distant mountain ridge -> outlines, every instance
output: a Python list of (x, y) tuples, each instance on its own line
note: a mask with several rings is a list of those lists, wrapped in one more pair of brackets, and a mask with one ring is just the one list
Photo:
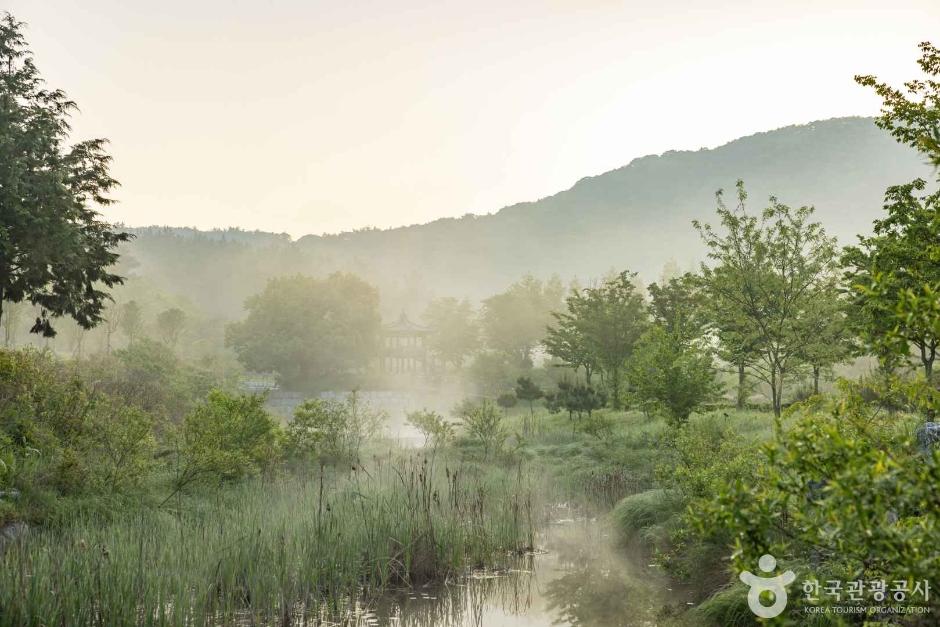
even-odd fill
[[(674, 258), (683, 267), (704, 259), (704, 251), (691, 220), (711, 221), (715, 214), (714, 192), (719, 188), (732, 189), (737, 179), (744, 179), (754, 212), (763, 208), (770, 194), (789, 206), (815, 205), (818, 219), (843, 244), (853, 242), (857, 233), (867, 232), (882, 210), (883, 193), (888, 186), (932, 175), (915, 151), (899, 145), (870, 118), (838, 118), (782, 128), (737, 139), (719, 147), (694, 151), (674, 151), (638, 158), (623, 167), (579, 181), (569, 189), (537, 201), (514, 204), (492, 214), (439, 219), (429, 223), (382, 230), (368, 229), (332, 235), (306, 235), (290, 245), (300, 254), (330, 268), (355, 271), (381, 287), (384, 295), (391, 291), (429, 292), (420, 298), (436, 295), (484, 297), (501, 290), (527, 271), (545, 278), (555, 272), (567, 279), (576, 276), (584, 282), (613, 268), (636, 270), (646, 282), (656, 280), (665, 262)], [(282, 235), (256, 233), (258, 240), (283, 245)], [(251, 233), (240, 230), (237, 240), (251, 244)]]

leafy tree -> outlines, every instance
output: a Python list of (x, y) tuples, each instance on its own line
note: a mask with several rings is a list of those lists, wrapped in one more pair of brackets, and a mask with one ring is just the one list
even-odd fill
[(226, 329), (226, 345), (232, 347), (242, 362), (250, 369), (259, 372), (275, 371), (281, 374), (289, 386), (308, 386), (318, 379), (344, 374), (351, 370), (365, 368), (377, 353), (380, 328), (379, 299), (376, 289), (355, 275), (335, 273), (324, 279), (303, 276), (272, 278), (263, 292), (247, 299), (245, 305), (248, 315), (244, 321), (231, 324)]
[(848, 303), (840, 292), (837, 280), (832, 280), (815, 288), (815, 297), (810, 299), (809, 307), (805, 313), (808, 319), (807, 324), (816, 328), (816, 338), (805, 346), (800, 357), (809, 369), (813, 384), (813, 393), (818, 395), (820, 378), (825, 373), (831, 374), (834, 365), (848, 361), (855, 353), (854, 336), (849, 325), (846, 312)]
[(650, 284), (647, 288), (651, 298), (651, 313), (654, 321), (663, 326), (668, 333), (680, 333), (688, 339), (699, 339), (704, 333), (708, 323), (706, 312), (707, 297), (703, 289), (701, 277), (691, 273), (686, 273), (660, 284)]
[(545, 283), (531, 275), (527, 275), (504, 291), (483, 301), (482, 328), (487, 344), (491, 349), (505, 353), (515, 365), (532, 366), (533, 354), (545, 336), (545, 330), (551, 319), (552, 312), (560, 309), (564, 290), (559, 278), (555, 275)]
[(707, 288), (713, 298), (733, 311), (728, 315), (741, 325), (741, 337), (756, 339), (757, 358), (750, 366), (752, 372), (770, 387), (774, 415), (780, 417), (786, 378), (795, 374), (809, 346), (820, 341), (813, 316), (807, 314), (819, 293), (817, 289), (831, 280), (835, 270), (836, 249), (834, 240), (826, 235), (820, 224), (811, 221), (814, 209), (806, 206), (794, 211), (771, 196), (770, 206), (763, 211), (760, 218), (747, 214), (745, 204), (747, 196), (743, 182), (737, 181), (738, 208), (730, 211), (724, 204), (721, 191), (717, 192), (718, 215), (725, 234), (719, 234), (710, 225), (693, 222), (709, 249), (709, 258), (716, 262), (715, 268), (701, 264)]
[(424, 446), (430, 445), (434, 448), (447, 444), (454, 437), (454, 426), (441, 415), (431, 410), (425, 409), (406, 413), (406, 423), (412, 426), (422, 433), (425, 439)]
[(587, 348), (600, 369), (614, 409), (620, 409), (622, 405), (622, 376), (624, 367), (631, 356), (637, 342), (649, 325), (647, 306), (634, 281), (636, 274), (624, 271), (597, 286), (585, 288), (580, 294), (584, 301), (579, 307), (579, 326), (584, 337)]
[(678, 426), (687, 422), (691, 413), (717, 393), (716, 373), (711, 354), (700, 340), (691, 342), (687, 341), (681, 328), (668, 329), (658, 324), (648, 330), (638, 343), (628, 369), (628, 373), (633, 393), (643, 405), (651, 409), (664, 411), (674, 425)]
[(551, 314), (555, 321), (553, 326), (547, 327), (543, 344), (547, 353), (561, 361), (561, 367), (571, 367), (577, 374), (578, 369), (584, 368), (586, 383), (590, 385), (594, 373), (599, 367), (595, 356), (591, 351), (586, 335), (585, 321), (587, 320), (589, 300), (583, 295), (581, 290), (577, 290), (565, 299), (566, 311), (555, 311)]
[[(748, 379), (748, 374), (760, 358), (759, 348), (761, 344), (760, 329), (754, 326), (735, 301), (726, 302), (722, 295), (725, 289), (708, 289), (709, 296), (704, 313), (709, 318), (709, 332), (717, 339), (716, 356), (730, 366), (737, 376), (736, 395), (736, 405), (738, 410), (743, 410), (750, 387)], [(727, 280), (733, 274), (719, 271), (712, 275), (710, 280), (718, 282)]]
[(132, 300), (123, 305), (120, 317), (120, 329), (126, 337), (128, 344), (132, 344), (144, 335), (144, 321), (143, 312), (139, 304), (136, 301)]
[(164, 344), (174, 349), (186, 325), (187, 320), (185, 312), (178, 308), (171, 308), (159, 313), (156, 320), (157, 332)]
[[(906, 320), (896, 316), (896, 307), (903, 294), (910, 292), (920, 293), (926, 285), (940, 285), (940, 269), (935, 242), (940, 238), (940, 191), (927, 195), (917, 195), (927, 186), (925, 181), (918, 179), (909, 184), (891, 187), (886, 191), (885, 210), (888, 216), (874, 222), (873, 235), (869, 237), (859, 236), (859, 245), (845, 248), (842, 260), (847, 269), (845, 275), (853, 309), (849, 321), (871, 347), (883, 346), (881, 339), (897, 328), (898, 332), (894, 337), (906, 347), (916, 349), (927, 379), (932, 378), (934, 364), (940, 344), (940, 333), (930, 325), (919, 325), (916, 318)], [(893, 356), (897, 351), (881, 352), (883, 358)], [(860, 289), (870, 287), (877, 280), (878, 290)]]
[(498, 351), (483, 351), (476, 355), (469, 369), (470, 378), (475, 384), (480, 394), (487, 396), (497, 396), (506, 386), (511, 384), (514, 369), (509, 363), (506, 354)]
[(70, 128), (68, 118), (78, 107), (60, 90), (46, 89), (22, 33), (23, 25), (7, 13), (0, 20), (0, 209), (0, 316), (5, 302), (18, 303), (28, 301), (40, 309), (31, 331), (50, 338), (56, 335), (51, 320), (68, 315), (86, 330), (99, 324), (109, 295), (103, 290), (122, 283), (123, 279), (109, 270), (118, 259), (117, 246), (131, 237), (115, 231), (113, 226), (103, 221), (94, 206), (108, 206), (114, 201), (108, 195), (119, 183), (109, 175), (110, 156), (105, 153), (106, 139), (86, 140), (67, 147)]
[(861, 75), (855, 77), (856, 82), (864, 86), (873, 88), (882, 99), (882, 115), (876, 119), (876, 124), (881, 128), (889, 131), (899, 142), (912, 146), (927, 156), (935, 167), (940, 167), (940, 79), (940, 50), (927, 41), (918, 45), (922, 53), (918, 63), (923, 73), (932, 78), (911, 80), (905, 84), (906, 92), (880, 82), (872, 75)]
[(440, 359), (445, 366), (448, 361), (459, 369), (465, 362), (480, 347), (479, 328), (472, 306), (468, 300), (459, 300), (455, 298), (439, 298), (429, 304), (424, 314), (424, 319), (433, 331), (428, 340), (429, 350)]

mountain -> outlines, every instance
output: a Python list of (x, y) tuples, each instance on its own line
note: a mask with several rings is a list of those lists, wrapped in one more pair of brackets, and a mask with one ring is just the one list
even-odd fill
[[(284, 268), (284, 273), (299, 271), (322, 272), (339, 269), (357, 272), (380, 287), (384, 301), (397, 305), (443, 295), (482, 298), (501, 290), (527, 271), (544, 278), (556, 272), (566, 279), (576, 277), (585, 282), (613, 268), (636, 270), (646, 282), (657, 280), (665, 262), (673, 258), (684, 268), (705, 258), (703, 248), (691, 220), (708, 221), (714, 219), (714, 192), (720, 187), (732, 191), (737, 178), (746, 181), (751, 211), (763, 209), (770, 194), (789, 206), (815, 205), (817, 218), (842, 244), (854, 242), (856, 233), (865, 233), (882, 210), (883, 193), (888, 186), (932, 175), (916, 152), (898, 144), (869, 118), (839, 118), (779, 129), (738, 139), (717, 148), (694, 151), (674, 151), (638, 158), (622, 168), (580, 180), (571, 188), (541, 200), (508, 206), (491, 215), (439, 219), (430, 223), (383, 230), (370, 229), (325, 236), (306, 235), (290, 245), (297, 267)], [(285, 256), (281, 236), (242, 233), (237, 240), (243, 246), (255, 237), (260, 242), (277, 241), (277, 255)], [(149, 259), (149, 266), (166, 264), (132, 243), (132, 255)], [(145, 240), (153, 242), (161, 231), (150, 230)], [(277, 272), (276, 264), (265, 264), (264, 273)], [(225, 278), (216, 276), (210, 281), (224, 285)], [(188, 272), (200, 272), (190, 264)]]

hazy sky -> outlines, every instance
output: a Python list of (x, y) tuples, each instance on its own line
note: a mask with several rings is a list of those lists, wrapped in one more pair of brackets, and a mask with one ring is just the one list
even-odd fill
[(852, 81), (854, 73), (871, 73), (897, 83), (915, 76), (918, 41), (940, 42), (940, 0), (667, 0), (630, 2), (541, 0), (413, 1), (215, 0), (7, 0), (8, 11), (29, 24), (27, 35), (40, 69), (51, 85), (66, 90), (83, 111), (74, 124), (77, 138), (110, 137), (121, 203), (107, 211), (108, 218), (134, 225), (157, 224), (258, 229), (303, 234), (424, 222), (443, 216), (493, 212), (506, 204), (543, 197), (646, 154), (719, 145), (742, 135), (821, 118), (877, 113), (877, 99)]

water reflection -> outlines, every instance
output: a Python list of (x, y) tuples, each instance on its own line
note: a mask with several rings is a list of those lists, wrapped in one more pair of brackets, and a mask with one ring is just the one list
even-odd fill
[(450, 585), (394, 592), (373, 600), (338, 623), (358, 627), (388, 625), (399, 627), (635, 627), (656, 625), (658, 617), (674, 613), (686, 606), (686, 594), (680, 590), (670, 590), (670, 584), (651, 567), (642, 551), (628, 551), (616, 546), (603, 526), (589, 521), (578, 521), (554, 526), (539, 537), (539, 545), (545, 549), (545, 554), (506, 557), (503, 564), (491, 571), (479, 572)]

